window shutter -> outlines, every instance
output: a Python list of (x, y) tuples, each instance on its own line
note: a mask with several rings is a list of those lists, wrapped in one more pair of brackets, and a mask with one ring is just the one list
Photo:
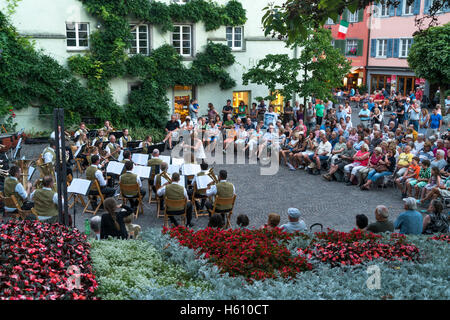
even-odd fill
[(342, 15), (342, 20), (348, 21), (348, 9), (344, 9), (344, 11)]
[(346, 41), (344, 40), (335, 40), (335, 48), (340, 50), (340, 52), (344, 55), (345, 55), (345, 51)]
[(398, 58), (399, 56), (399, 49), (400, 39), (394, 39), (393, 58)]
[(403, 0), (399, 0), (399, 4), (396, 9), (396, 14), (397, 16), (401, 16), (403, 11)]
[(395, 16), (395, 8), (392, 4), (390, 5), (389, 6), (389, 16)]
[(363, 55), (364, 41), (365, 40), (357, 40), (357, 51), (356, 55), (358, 56), (362, 56)]
[(414, 6), (413, 13), (414, 15), (418, 15), (420, 14), (420, 10), (421, 0), (415, 0), (414, 2)]
[(430, 0), (425, 0), (424, 5), (424, 14), (429, 14), (430, 4)]
[(376, 57), (376, 41), (378, 40), (374, 39), (371, 39), (371, 45), (370, 56), (372, 57)]
[(392, 57), (393, 45), (393, 39), (387, 39), (387, 55), (386, 53), (387, 58), (388, 58)]
[(359, 9), (358, 14), (358, 22), (362, 22), (364, 18), (364, 14), (365, 8), (361, 8), (363, 9)]

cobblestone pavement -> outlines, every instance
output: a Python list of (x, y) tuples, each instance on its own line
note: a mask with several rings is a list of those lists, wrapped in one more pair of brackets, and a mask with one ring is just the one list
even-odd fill
[[(240, 214), (247, 214), (250, 220), (250, 227), (260, 227), (265, 223), (269, 213), (274, 212), (281, 214), (281, 223), (287, 222), (287, 208), (292, 207), (298, 207), (303, 214), (302, 218), (309, 227), (314, 223), (320, 223), (326, 228), (333, 228), (344, 231), (351, 230), (355, 225), (355, 215), (363, 213), (369, 217), (369, 223), (374, 221), (374, 210), (377, 205), (382, 204), (388, 206), (393, 221), (402, 211), (403, 204), (400, 192), (392, 188), (369, 191), (361, 191), (357, 186), (347, 186), (343, 183), (325, 181), (321, 176), (312, 176), (301, 170), (291, 172), (283, 165), (277, 174), (272, 176), (266, 176), (260, 175), (260, 165), (236, 165), (226, 164), (213, 166), (216, 174), (222, 169), (227, 169), (229, 180), (235, 185), (237, 196), (234, 213), (232, 220), (232, 226), (236, 226), (236, 217)], [(136, 223), (141, 225), (143, 229), (150, 227), (162, 227), (164, 220), (156, 218), (156, 204), (147, 204), (148, 195), (147, 181), (142, 184), (147, 191), (144, 208), (144, 215), (140, 215)], [(25, 145), (22, 154), (29, 158), (35, 158), (44, 149), (45, 145)], [(91, 217), (90, 213), (81, 216), (82, 208), (77, 205), (76, 225), (84, 231), (84, 220)], [(197, 219), (193, 218), (194, 229), (207, 227), (208, 217), (201, 217)], [(170, 155), (166, 150), (165, 155)]]

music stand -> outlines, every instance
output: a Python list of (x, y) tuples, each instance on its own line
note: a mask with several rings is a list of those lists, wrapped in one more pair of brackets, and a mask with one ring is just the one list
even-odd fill
[(98, 135), (98, 130), (95, 129), (93, 130), (88, 131), (87, 137), (90, 139), (93, 139), (97, 137)]
[(139, 148), (140, 143), (143, 141), (140, 140), (136, 140), (138, 141), (133, 141), (127, 142), (127, 148), (130, 149), (135, 149)]
[(148, 154), (152, 154), (152, 152), (156, 149), (158, 149), (162, 154), (165, 150), (165, 143), (158, 143), (160, 144), (156, 144), (148, 147)]
[(124, 136), (123, 132), (121, 131), (117, 132), (112, 132), (111, 131), (110, 136), (113, 135), (115, 136), (117, 141), (122, 137)]
[(79, 200), (83, 206), (84, 202), (82, 196), (87, 196), (89, 192), (92, 181), (84, 179), (80, 179), (76, 178), (78, 179), (73, 179), (72, 183), (70, 185), (67, 189), (67, 192), (70, 193), (75, 194), (74, 202), (73, 207), (73, 225), (75, 228), (76, 224), (76, 204)]
[(19, 140), (14, 153), (13, 160), (15, 160), (18, 155), (20, 158), (20, 152), (22, 141), (22, 136)]

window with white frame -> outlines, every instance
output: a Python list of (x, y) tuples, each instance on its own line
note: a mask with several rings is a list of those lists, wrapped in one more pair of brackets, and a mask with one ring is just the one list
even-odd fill
[(377, 42), (377, 46), (376, 57), (386, 58), (387, 56), (387, 39), (378, 39)]
[(192, 25), (174, 25), (174, 31), (172, 35), (172, 43), (174, 47), (179, 54), (183, 56), (192, 56)]
[(357, 54), (357, 50), (358, 44), (357, 40), (347, 40), (346, 43), (346, 55), (355, 55)]
[(389, 15), (389, 5), (385, 4), (380, 4), (378, 8), (378, 17), (388, 17)]
[(334, 23), (333, 19), (329, 18), (328, 17), (326, 24), (329, 25), (333, 25)]
[(132, 54), (138, 54), (149, 55), (149, 30), (148, 25), (141, 25), (131, 24), (130, 26), (132, 35), (131, 46), (129, 53)]
[(89, 45), (89, 23), (78, 23), (74, 22), (72, 23), (66, 23), (66, 27), (67, 47), (69, 49), (81, 50), (88, 49)]
[(412, 44), (412, 39), (400, 39), (399, 57), (404, 58), (408, 57), (409, 51)]
[(404, 1), (403, 2), (403, 10), (402, 14), (405, 15), (412, 15), (413, 13), (413, 6), (414, 2), (408, 5), (407, 3), (408, 1), (406, 0)]
[(360, 10), (357, 10), (353, 13), (352, 14), (349, 10), (348, 13), (348, 22), (351, 23), (358, 22), (358, 11)]
[(243, 48), (243, 28), (241, 27), (226, 27), (226, 37), (228, 46), (233, 50), (242, 50)]

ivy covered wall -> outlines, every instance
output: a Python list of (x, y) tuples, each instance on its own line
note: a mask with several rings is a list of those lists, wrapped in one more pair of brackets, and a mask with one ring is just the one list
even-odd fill
[[(103, 26), (98, 30), (90, 32), (90, 50), (83, 54), (72, 56), (68, 62), (69, 70), (60, 66), (55, 60), (34, 49), (27, 40), (19, 36), (3, 15), (1, 21), (2, 27), (10, 31), (0, 37), (0, 45), (6, 48), (1, 65), (0, 98), (18, 109), (32, 105), (39, 105), (41, 113), (51, 113), (54, 107), (64, 107), (67, 111), (67, 119), (69, 123), (79, 122), (84, 115), (103, 119), (114, 119), (115, 125), (128, 125), (160, 128), (164, 126), (170, 108), (166, 96), (167, 90), (176, 85), (199, 86), (216, 83), (223, 89), (232, 88), (237, 82), (226, 72), (226, 68), (234, 64), (235, 59), (227, 45), (209, 43), (205, 45), (199, 44), (202, 49), (188, 66), (173, 47), (167, 44), (151, 51), (150, 56), (138, 55), (128, 55), (127, 51), (131, 46), (131, 32), (129, 23), (131, 20), (157, 27), (159, 31), (165, 33), (172, 30), (174, 22), (194, 23), (203, 22), (206, 31), (215, 30), (222, 26), (233, 26), (246, 24), (246, 13), (240, 2), (233, 0), (224, 5), (202, 0), (193, 0), (184, 5), (172, 4), (157, 1), (139, 0), (80, 0), (85, 10)], [(114, 101), (110, 80), (126, 78), (138, 78), (141, 84), (139, 90), (134, 90), (129, 94), (128, 104), (120, 106)], [(81, 85), (78, 77), (86, 79), (86, 86)]]

